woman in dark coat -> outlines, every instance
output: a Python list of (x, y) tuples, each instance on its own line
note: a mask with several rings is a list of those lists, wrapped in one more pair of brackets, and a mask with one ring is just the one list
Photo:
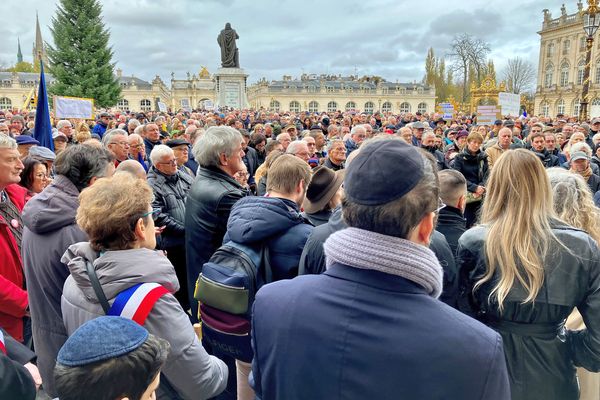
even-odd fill
[(467, 182), (467, 188), (468, 192), (466, 209), (464, 214), (467, 221), (466, 227), (469, 228), (476, 222), (485, 191), (485, 184), (488, 174), (488, 162), (486, 153), (481, 148), (483, 141), (483, 137), (478, 132), (471, 132), (467, 138), (467, 144), (462, 151), (454, 157), (453, 168), (463, 174)]
[[(579, 366), (594, 372), (600, 371), (600, 249), (594, 239), (585, 232), (570, 226), (556, 217), (549, 179), (540, 160), (530, 151), (518, 149), (503, 154), (492, 170), (481, 215), (481, 225), (469, 230), (460, 238), (457, 253), (460, 294), (459, 308), (496, 330), (502, 335), (513, 400), (575, 400), (580, 398), (575, 367)], [(568, 331), (563, 324), (575, 307), (580, 311), (587, 328), (579, 331)]]

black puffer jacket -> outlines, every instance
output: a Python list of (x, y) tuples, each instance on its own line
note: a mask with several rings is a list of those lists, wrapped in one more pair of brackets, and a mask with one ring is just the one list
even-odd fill
[(193, 182), (193, 178), (185, 172), (177, 171), (175, 175), (169, 176), (163, 174), (153, 166), (148, 173), (148, 183), (152, 187), (154, 194), (154, 199), (151, 207), (160, 209), (161, 211), (156, 219), (156, 226), (165, 228), (161, 235), (161, 248), (167, 248), (184, 244), (185, 240), (185, 230), (184, 226), (185, 218), (185, 200), (188, 192)]
[[(488, 297), (493, 287), (494, 279), (485, 283), (473, 294), (473, 286), (486, 271), (486, 262), (484, 252), (487, 230), (484, 225), (470, 229), (460, 238), (458, 252), (459, 286), (461, 293), (460, 310), (477, 318), (500, 333), (503, 340), (513, 400), (574, 400), (579, 398), (575, 365), (596, 372), (600, 370), (600, 250), (596, 243), (587, 233), (557, 222), (553, 226), (553, 233), (563, 244), (552, 247), (556, 250), (544, 259), (544, 282), (534, 302), (522, 303), (526, 296), (526, 290), (515, 281), (504, 303), (504, 311), (500, 312), (496, 304), (490, 304)], [(580, 331), (567, 331), (563, 324), (575, 306), (579, 309), (588, 328)]]
[(466, 146), (454, 159), (453, 168), (463, 174), (467, 182), (467, 188), (469, 192), (475, 192), (478, 185), (479, 186), (484, 186), (488, 176), (488, 164), (487, 155), (484, 151), (480, 150), (474, 155), (470, 153)]
[(560, 162), (558, 157), (554, 155), (550, 152), (544, 148), (543, 152), (539, 152), (535, 151), (532, 150), (537, 157), (538, 155), (538, 157), (543, 164), (545, 168), (557, 167), (561, 167)]

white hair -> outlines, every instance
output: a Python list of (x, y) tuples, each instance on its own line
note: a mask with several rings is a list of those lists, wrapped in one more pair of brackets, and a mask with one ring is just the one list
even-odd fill
[(599, 143), (600, 141), (600, 133), (597, 133), (592, 137), (592, 141), (595, 145)]
[(121, 135), (127, 138), (128, 137), (128, 133), (124, 130), (120, 129), (112, 129), (104, 134), (102, 139), (102, 143), (104, 147), (107, 147), (115, 136)]
[(153, 149), (150, 154), (150, 159), (153, 165), (155, 165), (159, 162), (162, 157), (174, 154), (172, 148), (169, 147), (165, 145), (156, 145)]
[(422, 140), (424, 140), (430, 136), (434, 137), (435, 140), (436, 136), (433, 130), (427, 130), (423, 133)]
[(59, 120), (56, 125), (56, 129), (59, 130), (66, 126), (72, 126), (71, 122), (67, 120)]
[(0, 148), (5, 148), (13, 150), (17, 148), (17, 144), (16, 140), (9, 136), (5, 134), (0, 134)]
[(362, 130), (366, 135), (366, 130), (364, 126), (359, 124), (360, 125), (356, 125), (351, 129), (350, 134), (352, 136), (358, 133), (359, 130)]
[(134, 133), (132, 134), (136, 134), (142, 137), (143, 135), (144, 126), (143, 125), (139, 125), (134, 129)]
[(288, 146), (285, 153), (294, 155), (300, 151), (302, 147), (307, 148), (307, 143), (301, 140), (299, 141), (292, 141)]
[(588, 144), (584, 142), (579, 142), (572, 145), (569, 150), (570, 153), (573, 154), (573, 152), (581, 151), (586, 153), (588, 157), (592, 157), (592, 150)]
[(221, 153), (229, 157), (233, 154), (237, 147), (242, 143), (243, 139), (239, 131), (231, 127), (225, 126), (211, 126), (195, 143), (193, 147), (193, 153), (196, 160), (201, 167), (217, 167), (221, 165), (220, 159)]
[(142, 124), (138, 121), (140, 120), (134, 119), (130, 119), (127, 125), (129, 127), (135, 125), (137, 127), (141, 125)]

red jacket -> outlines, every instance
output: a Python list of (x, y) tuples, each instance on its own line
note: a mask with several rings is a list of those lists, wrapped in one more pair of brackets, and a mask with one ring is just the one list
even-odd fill
[[(26, 315), (26, 310), (28, 303), (27, 293), (24, 289), (24, 276), (21, 256), (16, 241), (9, 228), (10, 221), (6, 221), (0, 216), (0, 326), (6, 330), (9, 334), (19, 341), (23, 341), (23, 322), (22, 318)], [(6, 187), (5, 191), (15, 206), (21, 211), (24, 207), (27, 190), (19, 185), (14, 184)]]

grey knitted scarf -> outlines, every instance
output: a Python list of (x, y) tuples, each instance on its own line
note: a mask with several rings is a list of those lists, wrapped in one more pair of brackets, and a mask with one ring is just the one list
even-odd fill
[(399, 276), (416, 283), (426, 289), (429, 295), (435, 298), (439, 297), (442, 291), (443, 281), (443, 271), (435, 254), (428, 248), (407, 240), (364, 230), (356, 228), (347, 228), (331, 235), (324, 244), (327, 268), (333, 264), (338, 263), (357, 268), (373, 270)]

